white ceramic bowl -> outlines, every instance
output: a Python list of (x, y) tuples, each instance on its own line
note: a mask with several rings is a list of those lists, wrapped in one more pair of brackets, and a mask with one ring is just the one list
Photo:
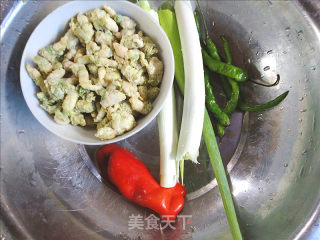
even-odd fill
[[(42, 125), (55, 134), (65, 139), (78, 143), (90, 145), (99, 145), (113, 143), (124, 139), (138, 132), (154, 119), (161, 109), (172, 85), (174, 74), (174, 60), (171, 45), (165, 33), (157, 22), (146, 12), (136, 5), (126, 1), (73, 1), (62, 6), (56, 9), (43, 20), (32, 33), (25, 47), (22, 57), (20, 69), (20, 80), (23, 94), (26, 102), (29, 108), (35, 117)], [(101, 8), (105, 4), (115, 9), (117, 13), (128, 16), (137, 22), (139, 28), (154, 40), (158, 46), (161, 59), (164, 64), (164, 73), (160, 89), (160, 93), (153, 103), (153, 109), (149, 114), (138, 120), (135, 128), (128, 132), (111, 140), (106, 141), (102, 141), (94, 136), (96, 130), (78, 126), (66, 125), (60, 125), (55, 122), (52, 117), (39, 106), (39, 101), (36, 96), (38, 89), (28, 74), (25, 68), (26, 63), (32, 64), (33, 57), (37, 55), (39, 49), (52, 43), (59, 39), (66, 29), (69, 20), (79, 12), (83, 13), (96, 8)]]

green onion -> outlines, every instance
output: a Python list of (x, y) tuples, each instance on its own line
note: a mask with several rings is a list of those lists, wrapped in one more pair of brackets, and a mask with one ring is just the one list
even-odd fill
[[(183, 58), (181, 48), (182, 50), (180, 39), (178, 28), (178, 26), (174, 12), (168, 9), (162, 9), (158, 11), (159, 20), (160, 24), (166, 33), (169, 40), (171, 44), (174, 56), (175, 68), (175, 80), (181, 92), (184, 93), (184, 73)], [(183, 161), (180, 161), (180, 169), (181, 183), (183, 183), (184, 171), (184, 166)], [(179, 169), (179, 165), (178, 164), (177, 169)]]
[[(160, 185), (167, 188), (174, 187), (179, 179), (179, 165), (176, 159), (177, 148), (178, 142), (178, 135), (176, 113), (175, 94), (172, 86), (170, 93), (167, 98), (165, 103), (157, 118), (159, 132), (160, 154)], [(149, 2), (145, 0), (139, 2), (140, 7), (151, 14), (157, 22), (159, 21), (157, 12), (156, 12), (150, 8)]]
[[(211, 164), (213, 168), (214, 173), (216, 177), (218, 185), (221, 195), (226, 214), (230, 227), (233, 236), (235, 240), (240, 240), (242, 238), (233, 203), (231, 194), (226, 175), (218, 147), (210, 118), (206, 109), (204, 115), (203, 131), (202, 131), (204, 140), (206, 144), (210, 159)], [(181, 50), (181, 46), (177, 22), (175, 17), (175, 13), (169, 10), (159, 10), (158, 12), (160, 24), (163, 28), (167, 35), (169, 39), (173, 49), (175, 61), (175, 78), (181, 93), (184, 93), (184, 72), (183, 59)]]
[(174, 5), (175, 9), (181, 43), (182, 48), (185, 76), (184, 101), (182, 118), (177, 151), (177, 161), (185, 160), (189, 159), (197, 163), (197, 158), (199, 154), (199, 149), (201, 140), (203, 120), (204, 116), (205, 100), (204, 72), (203, 67), (200, 41), (198, 35), (196, 24), (193, 15), (192, 7), (190, 1), (175, 1)]
[(222, 199), (226, 214), (229, 225), (234, 239), (237, 240), (241, 240), (242, 238), (241, 232), (239, 226), (236, 215), (232, 197), (228, 183), (224, 167), (219, 150), (218, 143), (217, 145), (216, 139), (212, 125), (208, 112), (205, 110), (204, 122), (203, 129), (203, 137), (206, 145), (210, 160), (218, 185), (219, 189)]

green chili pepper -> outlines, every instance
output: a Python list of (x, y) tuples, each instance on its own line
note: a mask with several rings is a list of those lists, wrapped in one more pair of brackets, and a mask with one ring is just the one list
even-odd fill
[[(197, 5), (201, 15), (203, 24), (204, 26), (206, 36), (205, 41), (206, 48), (209, 54), (212, 58), (216, 60), (221, 61), (221, 59), (220, 57), (216, 46), (209, 36), (209, 35), (205, 18), (201, 7), (199, 3), (199, 1), (197, 1)], [(220, 80), (221, 83), (223, 83), (223, 88), (230, 88), (224, 76), (220, 76), (219, 80)], [(195, 16), (196, 22), (200, 22), (197, 20), (199, 19), (195, 11)]]
[(232, 57), (229, 44), (226, 38), (224, 38), (226, 37), (222, 35), (221, 37), (220, 35), (220, 37), (223, 42), (223, 46), (224, 52), (226, 56), (226, 63), (227, 63), (231, 64), (232, 62)]
[(232, 92), (230, 100), (227, 103), (225, 109), (224, 107), (224, 112), (229, 116), (233, 115), (232, 114), (235, 110), (238, 104), (239, 92), (239, 87), (237, 83), (238, 82), (232, 81), (234, 80), (229, 80), (230, 86), (231, 84)]
[(216, 124), (216, 132), (220, 139), (220, 141), (225, 134), (225, 127), (224, 126), (220, 124)]
[(216, 46), (212, 40), (211, 39), (209, 35), (207, 26), (202, 9), (199, 3), (199, 1), (197, 1), (197, 4), (198, 8), (200, 11), (201, 16), (205, 31), (206, 36), (205, 39), (206, 49), (207, 47), (208, 52), (212, 58), (219, 61), (221, 60), (219, 55), (218, 50)]
[(209, 81), (209, 73), (206, 67), (205, 69), (204, 67), (205, 90), (206, 96), (206, 103), (208, 108), (213, 114), (213, 115), (217, 120), (220, 124), (226, 126), (230, 124), (230, 122), (229, 118), (226, 113), (224, 113), (216, 102), (213, 93), (212, 88)]
[(220, 57), (218, 53), (218, 51), (215, 44), (214, 44), (209, 36), (206, 36), (206, 44), (208, 52), (212, 58), (218, 61), (221, 61)]
[(264, 111), (273, 107), (277, 105), (285, 99), (289, 92), (290, 91), (287, 91), (282, 94), (274, 99), (264, 104), (256, 105), (251, 105), (240, 102), (239, 103), (238, 108), (243, 111), (253, 112), (258, 111)]
[[(229, 117), (232, 115), (236, 108), (238, 104), (239, 92), (239, 88), (238, 83), (228, 78), (228, 81), (229, 82), (224, 81), (222, 81), (226, 83), (230, 82), (229, 83), (231, 86), (230, 100), (227, 103), (223, 111)], [(225, 134), (225, 127), (222, 125), (218, 123), (216, 126), (217, 133), (220, 138), (222, 138)]]
[[(228, 116), (224, 113), (216, 102), (215, 99), (213, 92), (212, 87), (210, 84), (209, 73), (208, 69), (205, 67), (204, 68), (204, 74), (205, 86), (206, 104), (208, 108), (213, 115), (220, 124), (225, 126), (230, 124), (230, 121)], [(196, 11), (194, 11), (194, 16), (198, 32), (200, 38), (200, 29), (198, 17)]]
[[(226, 105), (224, 109), (224, 111), (228, 116), (229, 117), (232, 115), (236, 108), (238, 104), (239, 92), (239, 88), (238, 83), (229, 78), (226, 79), (229, 81), (223, 81), (223, 84), (227, 84), (229, 88), (226, 89), (228, 97), (230, 98)], [(223, 42), (223, 46), (226, 57), (226, 62), (230, 65), (232, 61), (232, 57), (229, 45), (227, 40), (224, 36), (220, 36)], [(220, 138), (224, 137), (225, 131), (225, 127), (220, 124), (217, 124), (216, 127), (217, 133)], [(230, 88), (231, 85), (231, 90)]]
[[(229, 116), (233, 113), (236, 108), (238, 103), (239, 93), (239, 88), (238, 83), (229, 78), (228, 77), (228, 81), (232, 89), (230, 100), (228, 101), (224, 110), (225, 113)], [(226, 57), (226, 63), (231, 64), (232, 62), (232, 57), (229, 45), (227, 39), (223, 36), (221, 36), (221, 38), (223, 42), (223, 46)]]
[(218, 84), (221, 86), (222, 86), (224, 94), (225, 94), (228, 99), (232, 98), (231, 97), (232, 91), (232, 89), (230, 85), (226, 79), (225, 80), (225, 76), (220, 76), (220, 78), (216, 78), (213, 80), (218, 80)]
[(204, 63), (211, 71), (216, 72), (220, 74), (231, 78), (234, 79), (239, 82), (243, 82), (247, 80), (247, 74), (240, 68), (233, 65), (229, 64), (216, 60), (209, 56), (209, 55), (203, 48), (202, 50), (202, 54)]

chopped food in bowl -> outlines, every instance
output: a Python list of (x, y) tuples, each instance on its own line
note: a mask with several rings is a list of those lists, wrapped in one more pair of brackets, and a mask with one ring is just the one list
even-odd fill
[[(35, 31), (31, 36), (25, 50), (21, 64), (21, 83), (23, 92), (29, 107), (39, 121), (52, 131), (63, 137), (78, 142), (91, 144), (95, 141), (90, 137), (90, 142), (80, 138), (84, 133), (83, 129), (79, 134), (68, 134), (71, 125), (78, 126), (73, 132), (82, 127), (95, 136), (97, 141), (114, 141), (124, 139), (119, 137), (125, 135), (129, 136), (133, 130), (139, 130), (154, 118), (159, 111), (171, 87), (173, 76), (173, 57), (170, 44), (160, 26), (152, 20), (150, 16), (131, 3), (125, 2), (117, 2), (136, 11), (142, 11), (153, 25), (157, 25), (158, 29), (145, 28), (131, 16), (127, 16), (119, 6), (120, 12), (116, 11), (116, 2), (111, 2), (111, 6), (105, 5), (95, 8), (98, 3), (94, 2), (93, 6), (86, 11), (82, 8), (74, 15), (69, 15), (71, 20), (67, 22), (67, 28), (58, 40), (48, 42), (43, 46), (39, 44), (37, 52), (34, 56), (26, 55), (29, 43), (33, 38), (39, 27)], [(55, 131), (46, 125), (48, 119), (44, 122), (37, 117), (40, 109), (48, 113), (49, 119), (62, 126), (68, 125), (67, 131)], [(25, 71), (37, 87), (26, 86)], [(38, 101), (38, 106), (34, 106), (35, 100), (30, 103), (29, 99), (30, 95), (35, 95)], [(65, 7), (73, 3), (69, 3), (57, 9), (53, 13)], [(85, 6), (89, 3), (79, 3)], [(158, 42), (165, 42), (164, 46)], [(57, 130), (62, 130), (60, 125)], [(77, 140), (73, 138), (77, 135)]]

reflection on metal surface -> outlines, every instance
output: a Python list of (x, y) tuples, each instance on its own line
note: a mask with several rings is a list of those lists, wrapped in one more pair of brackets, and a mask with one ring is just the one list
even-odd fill
[[(0, 33), (1, 39), (3, 35), (7, 30), (7, 28), (14, 19), (23, 5), (23, 2), (21, 1), (17, 1), (15, 2), (14, 2), (12, 7), (9, 11), (6, 16), (1, 23), (1, 35)], [(8, 1), (7, 4), (9, 4)]]
[[(244, 114), (244, 115), (240, 138), (237, 148), (227, 165), (227, 173), (231, 174), (230, 173), (236, 164), (243, 150), (244, 145), (246, 140), (249, 124), (249, 115), (248, 113)], [(217, 186), (217, 182), (215, 178), (212, 180), (206, 185), (195, 191), (187, 194), (187, 200), (192, 200), (206, 193), (212, 189)], [(236, 197), (236, 193), (237, 189), (233, 189), (233, 193)], [(210, 171), (212, 171), (211, 168)]]
[(90, 158), (84, 146), (79, 144), (78, 147), (78, 149), (82, 159), (93, 175), (101, 182), (102, 182), (102, 178), (100, 174), (97, 170), (96, 166), (94, 165), (92, 160)]
[(275, 77), (277, 73), (277, 66), (276, 57), (273, 55), (267, 54), (260, 58), (259, 68), (262, 74), (262, 78), (265, 79), (275, 79)]
[(233, 192), (232, 192), (234, 196), (236, 196), (240, 193), (241, 193), (249, 191), (250, 185), (248, 181), (244, 180), (240, 180), (238, 181), (234, 181), (232, 182)]
[[(230, 137), (220, 144), (225, 147), (224, 159), (231, 160), (228, 167), (242, 232), (245, 239), (267, 240), (272, 239), (313, 239), (319, 235), (314, 224), (319, 217), (320, 141), (319, 121), (320, 117), (320, 85), (318, 79), (320, 75), (320, 43), (317, 1), (301, 1), (301, 3), (288, 1), (241, 1), (200, 1), (206, 10), (208, 23), (215, 22), (214, 27), (210, 26), (213, 38), (221, 48), (219, 35), (224, 33), (230, 41), (235, 64), (245, 68), (254, 77), (274, 71), (270, 79), (274, 79), (274, 74), (281, 74), (280, 84), (274, 88), (263, 88), (249, 84), (242, 85), (242, 89), (247, 102), (263, 102), (278, 95), (286, 90), (290, 90), (288, 97), (281, 105), (262, 113), (251, 113), (246, 116), (248, 125), (247, 131), (243, 130), (238, 150), (229, 150), (228, 145), (237, 146), (238, 140), (233, 131), (228, 132)], [(16, 8), (1, 36), (1, 181), (1, 216), (12, 239), (91, 239), (175, 239), (231, 239), (218, 188), (212, 186), (210, 191), (204, 190), (194, 198), (190, 195), (181, 214), (192, 215), (192, 223), (183, 230), (181, 222), (176, 223), (177, 230), (150, 231), (128, 230), (129, 215), (149, 216), (152, 212), (128, 202), (109, 183), (102, 183), (93, 161), (96, 149), (67, 142), (51, 134), (39, 125), (29, 111), (22, 96), (18, 76), (21, 55), (25, 44), (32, 31), (45, 16), (64, 2), (60, 1), (27, 1), (20, 9)], [(156, 178), (159, 172), (156, 123), (154, 121), (140, 134), (122, 143), (146, 163)], [(191, 194), (207, 186), (215, 176), (206, 161), (199, 165), (188, 169), (189, 187)], [(202, 160), (207, 160), (205, 150), (201, 154)], [(269, 59), (267, 63), (262, 63), (260, 59)], [(269, 64), (270, 71), (262, 71)], [(243, 116), (235, 115), (236, 121)], [(277, 65), (271, 65), (271, 58)], [(267, 52), (272, 49), (272, 54)]]

